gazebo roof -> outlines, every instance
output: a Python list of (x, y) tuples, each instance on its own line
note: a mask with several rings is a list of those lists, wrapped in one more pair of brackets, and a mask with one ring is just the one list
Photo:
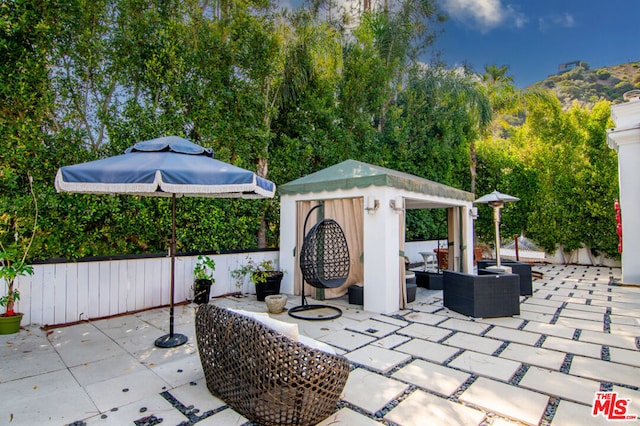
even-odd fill
[(277, 189), (280, 194), (302, 194), (326, 191), (345, 190), (356, 188), (365, 188), (371, 186), (385, 186), (418, 193), (466, 201), (473, 201), (475, 197), (472, 193), (458, 189), (413, 175), (386, 168), (365, 163), (350, 159), (335, 165), (279, 186)]

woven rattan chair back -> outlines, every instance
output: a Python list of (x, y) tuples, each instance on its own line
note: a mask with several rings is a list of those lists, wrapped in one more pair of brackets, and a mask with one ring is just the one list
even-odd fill
[(345, 357), (324, 352), (295, 341), (248, 317), (210, 304), (198, 306), (195, 326), (199, 353), (208, 389), (214, 394), (252, 422), (263, 425), (315, 425), (333, 413), (347, 380), (350, 369), (349, 362)]
[(305, 237), (303, 243), (300, 256), (300, 267), (305, 281), (316, 288), (333, 288), (340, 287), (347, 279), (350, 269), (350, 259), (347, 241), (343, 231), (339, 224), (334, 219), (324, 219), (312, 227)]

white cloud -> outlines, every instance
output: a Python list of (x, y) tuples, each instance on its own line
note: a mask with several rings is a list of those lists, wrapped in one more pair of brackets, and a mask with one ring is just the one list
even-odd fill
[(542, 17), (538, 19), (539, 29), (541, 32), (545, 32), (552, 27), (573, 28), (575, 25), (575, 21), (574, 16), (566, 12), (564, 14), (552, 15), (553, 16)]
[(513, 26), (519, 28), (523, 27), (527, 22), (527, 18), (510, 5), (503, 5), (502, 0), (442, 0), (442, 7), (448, 13), (451, 18), (459, 21), (476, 28), (482, 32), (487, 32), (502, 25)]

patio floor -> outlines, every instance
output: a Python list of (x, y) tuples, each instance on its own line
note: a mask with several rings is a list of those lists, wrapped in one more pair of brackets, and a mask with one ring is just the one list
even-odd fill
[[(534, 279), (534, 296), (522, 298), (520, 317), (472, 320), (442, 307), (442, 292), (420, 288), (410, 308), (392, 315), (371, 314), (348, 304), (345, 298), (330, 301), (343, 309), (343, 317), (330, 321), (298, 321), (283, 313), (273, 317), (299, 323), (300, 333), (330, 344), (350, 360), (353, 367), (336, 412), (321, 425), (477, 425), (542, 424), (563, 425), (608, 424), (604, 416), (592, 417), (591, 408), (597, 391), (613, 391), (630, 400), (627, 414), (640, 415), (640, 287), (610, 285), (610, 278), (620, 278), (619, 268), (547, 265), (533, 267), (544, 274), (542, 279)], [(181, 425), (240, 425), (248, 421), (207, 391), (194, 337), (194, 304), (176, 307), (176, 331), (190, 337), (186, 345), (172, 349), (154, 348), (154, 340), (168, 331), (168, 309), (164, 308), (45, 331), (30, 326), (13, 336), (0, 336), (0, 424), (15, 425), (125, 425)], [(252, 297), (216, 299), (215, 304), (249, 310), (266, 311), (264, 303)], [(298, 305), (300, 298), (291, 296), (287, 307)]]

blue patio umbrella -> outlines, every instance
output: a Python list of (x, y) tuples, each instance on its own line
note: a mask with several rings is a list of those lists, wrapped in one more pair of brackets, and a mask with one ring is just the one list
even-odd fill
[(171, 265), (170, 316), (170, 333), (157, 339), (155, 345), (161, 347), (174, 347), (185, 343), (188, 337), (174, 333), (175, 239), (175, 214), (176, 198), (181, 196), (224, 198), (238, 197), (247, 198), (270, 198), (274, 196), (276, 186), (270, 181), (258, 176), (253, 172), (231, 165), (213, 158), (213, 151), (176, 136), (168, 136), (137, 143), (126, 150), (124, 154), (90, 162), (63, 167), (58, 170), (55, 180), (55, 186), (58, 192), (88, 193), (95, 194), (124, 194), (172, 197), (172, 235), (170, 247)]

